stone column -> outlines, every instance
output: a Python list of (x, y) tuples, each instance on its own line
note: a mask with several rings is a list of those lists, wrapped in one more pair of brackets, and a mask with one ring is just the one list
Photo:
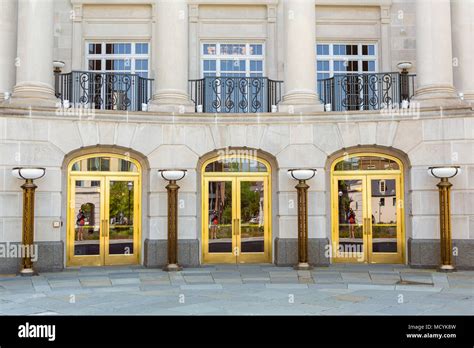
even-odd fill
[(286, 112), (300, 112), (323, 111), (323, 106), (319, 100), (316, 90), (316, 22), (315, 13), (316, 9), (314, 0), (285, 0), (283, 5), (284, 7), (285, 52), (284, 73), (284, 82), (285, 94), (282, 101), (279, 105), (279, 111)]
[(155, 90), (152, 101), (149, 107), (149, 111), (184, 112), (194, 112), (194, 106), (191, 102), (187, 93), (188, 87), (188, 8), (187, 1), (183, 0), (158, 0), (155, 7), (156, 13), (156, 28), (153, 40), (154, 45), (155, 77)]
[(453, 84), (452, 48), (451, 35), (451, 17), (450, 0), (416, 0), (416, 53), (417, 57), (416, 65), (417, 83), (418, 87), (415, 93), (414, 101), (419, 102), (421, 107), (452, 107), (465, 105), (456, 94)]
[(57, 101), (54, 94), (53, 83), (54, 76), (53, 72), (54, 26), (54, 7), (53, 0), (19, 0), (18, 9), (18, 22), (17, 59), (16, 84), (13, 90), (11, 103), (15, 105), (30, 106), (41, 106), (54, 107)]
[(12, 93), (12, 90), (15, 83), (16, 70), (15, 65), (16, 49), (17, 29), (17, 0), (0, 0), (0, 103), (3, 102), (5, 92)]
[(463, 93), (465, 101), (474, 104), (474, 44), (473, 40), (474, 34), (474, 0), (451, 0), (452, 41), (453, 47), (453, 58), (454, 84), (459, 94)]

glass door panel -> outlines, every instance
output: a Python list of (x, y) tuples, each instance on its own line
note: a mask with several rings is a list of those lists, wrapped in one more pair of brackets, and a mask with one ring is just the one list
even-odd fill
[(401, 203), (399, 199), (399, 180), (395, 177), (368, 177), (368, 197), (370, 224), (369, 235), (370, 262), (401, 262), (401, 226), (400, 219), (401, 213), (399, 212)]
[(206, 179), (206, 195), (204, 211), (205, 226), (207, 226), (207, 233), (204, 234), (204, 249), (204, 258), (210, 262), (235, 262), (236, 253), (234, 236), (235, 232), (234, 228), (235, 218), (235, 208), (234, 179)]
[(237, 262), (243, 263), (248, 262), (269, 262), (269, 255), (267, 238), (268, 234), (268, 221), (267, 182), (267, 178), (239, 178), (237, 182), (238, 191), (237, 194), (238, 199), (237, 216), (237, 246), (240, 251), (237, 258)]
[(130, 263), (130, 258), (136, 258), (137, 230), (137, 223), (139, 218), (136, 213), (137, 211), (137, 178), (108, 178), (106, 212), (107, 213), (106, 226), (107, 230), (105, 234), (106, 254), (106, 264), (111, 264)]
[(231, 263), (260, 262), (269, 262), (270, 248), (267, 241), (269, 232), (267, 213), (268, 205), (267, 196), (268, 182), (266, 177), (241, 177), (235, 176), (224, 178), (205, 178), (205, 184), (206, 190), (204, 206), (204, 227), (203, 240), (204, 244), (203, 251), (204, 262), (227, 262)]
[(240, 216), (239, 220), (241, 253), (252, 252), (258, 252), (263, 253), (264, 251), (265, 217), (264, 204), (264, 185), (263, 181), (240, 181), (240, 197), (239, 208)]
[(70, 258), (75, 259), (78, 263), (86, 265), (100, 265), (103, 245), (102, 236), (104, 232), (103, 218), (104, 194), (104, 180), (99, 177), (85, 177), (81, 178), (73, 178), (70, 183), (71, 187), (70, 205), (71, 213), (69, 241), (73, 242)]
[(338, 178), (335, 183), (337, 196), (336, 203), (336, 238), (333, 253), (339, 261), (346, 262), (357, 261), (361, 262), (365, 261), (366, 247), (366, 239), (364, 231), (365, 203), (365, 181), (363, 177), (353, 177), (349, 178)]

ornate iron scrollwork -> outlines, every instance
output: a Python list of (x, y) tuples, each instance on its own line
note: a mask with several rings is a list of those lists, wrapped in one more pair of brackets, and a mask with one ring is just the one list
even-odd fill
[(334, 111), (357, 110), (376, 110), (388, 107), (400, 107), (403, 99), (409, 99), (414, 93), (414, 83), (415, 75), (407, 75), (405, 78), (404, 94), (402, 99), (402, 90), (400, 73), (364, 73), (362, 74), (352, 73), (346, 74), (337, 74), (328, 79), (318, 80), (318, 93), (323, 104), (331, 104), (330, 110)]
[(56, 95), (63, 100), (67, 100), (73, 105), (79, 104), (85, 107), (100, 109), (110, 110), (114, 109), (118, 110), (141, 111), (142, 105), (148, 103), (151, 98), (153, 90), (153, 80), (135, 74), (117, 73), (110, 73), (83, 71), (74, 71), (67, 74), (60, 74), (57, 76), (56, 91)]

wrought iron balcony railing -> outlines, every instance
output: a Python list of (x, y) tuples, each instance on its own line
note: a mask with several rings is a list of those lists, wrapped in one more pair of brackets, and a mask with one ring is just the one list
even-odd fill
[(135, 74), (94, 72), (88, 71), (73, 71), (68, 73), (55, 75), (55, 85), (56, 97), (60, 98), (63, 103), (67, 100), (70, 105), (79, 105), (86, 108), (106, 110), (117, 110), (142, 111), (142, 104), (147, 104), (151, 98), (153, 90), (153, 79), (144, 78)]
[(204, 77), (203, 79), (193, 80), (189, 80), (189, 94), (195, 105), (197, 111), (202, 108), (202, 112), (215, 113), (245, 113), (272, 112), (272, 105), (276, 105), (281, 101), (282, 82), (269, 79), (265, 77)]
[(410, 101), (414, 94), (415, 86), (415, 75), (393, 72), (390, 73), (338, 74), (330, 78), (318, 81), (318, 92), (321, 100), (326, 106), (326, 111), (372, 110), (376, 110), (393, 107), (402, 107), (402, 100)]

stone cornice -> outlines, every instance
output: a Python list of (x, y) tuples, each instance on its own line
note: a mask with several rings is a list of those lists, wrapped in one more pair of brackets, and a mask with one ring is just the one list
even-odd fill
[(116, 111), (94, 111), (93, 115), (88, 114), (76, 115), (67, 113), (63, 114), (53, 108), (29, 108), (0, 106), (0, 117), (8, 117), (12, 116), (36, 118), (91, 122), (99, 121), (137, 123), (182, 124), (213, 125), (243, 124), (252, 125), (274, 124), (323, 123), (370, 122), (415, 121), (422, 119), (432, 119), (462, 117), (474, 117), (474, 110), (470, 108), (451, 108), (443, 109), (441, 113), (439, 108), (422, 108), (417, 115), (405, 114), (384, 114), (377, 110), (373, 111), (328, 112), (303, 113), (290, 115), (286, 113), (237, 114), (233, 113), (226, 114), (196, 113), (188, 113), (171, 115), (170, 113), (156, 112), (142, 112), (120, 113)]

